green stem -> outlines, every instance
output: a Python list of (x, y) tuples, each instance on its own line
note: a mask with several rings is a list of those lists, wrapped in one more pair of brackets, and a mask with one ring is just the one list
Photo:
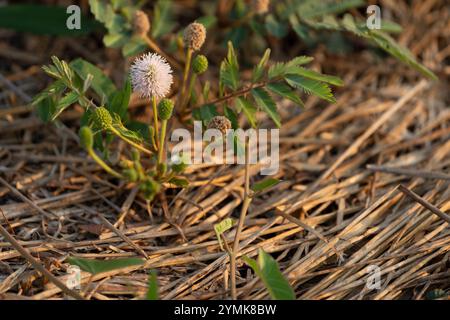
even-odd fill
[(167, 120), (162, 120), (161, 132), (160, 139), (159, 147), (158, 152), (158, 164), (162, 163), (164, 146), (165, 140), (166, 131), (167, 125)]
[(236, 259), (240, 249), (239, 247), (240, 237), (242, 230), (244, 226), (246, 215), (252, 199), (250, 195), (250, 175), (249, 152), (250, 150), (248, 141), (246, 141), (245, 154), (245, 180), (244, 195), (244, 199), (236, 232), (234, 240), (230, 258), (231, 286), (231, 291), (232, 299), (235, 300), (237, 299), (236, 276)]
[(185, 104), (188, 105), (191, 98), (192, 94), (195, 84), (195, 83), (197, 79), (197, 74), (193, 73), (192, 77), (191, 78), (189, 87), (187, 95)]
[(193, 53), (193, 49), (188, 48), (187, 50), (186, 57), (186, 61), (184, 70), (183, 79), (181, 90), (181, 91), (178, 102), (181, 108), (181, 113), (183, 113), (185, 108), (184, 99), (185, 99), (186, 85), (188, 80), (191, 62)]
[[(155, 138), (156, 141), (159, 141), (158, 136), (159, 138), (159, 132), (158, 115), (157, 106), (156, 102), (156, 98), (154, 97), (152, 97), (153, 118), (154, 120)], [(160, 146), (157, 146), (158, 150)]]
[(107, 172), (116, 177), (122, 179), (124, 178), (121, 174), (117, 172), (106, 164), (95, 152), (92, 148), (91, 148), (87, 150), (89, 155)]
[(112, 133), (113, 133), (118, 137), (130, 145), (143, 152), (147, 154), (151, 155), (154, 153), (144, 147), (123, 136), (117, 129), (111, 126), (109, 129)]

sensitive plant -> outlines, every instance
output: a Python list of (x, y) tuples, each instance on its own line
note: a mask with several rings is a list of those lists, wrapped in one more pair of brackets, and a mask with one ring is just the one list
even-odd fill
[[(303, 67), (312, 61), (312, 57), (300, 56), (285, 62), (270, 62), (270, 49), (266, 50), (256, 65), (252, 68), (250, 79), (243, 78), (235, 47), (229, 41), (227, 54), (215, 73), (211, 71), (209, 75), (218, 74), (215, 80), (203, 81), (202, 75), (208, 72), (209, 65), (207, 57), (200, 52), (206, 38), (206, 29), (198, 22), (193, 22), (184, 30), (184, 66), (174, 70), (166, 57), (154, 52), (148, 52), (136, 57), (130, 67), (128, 79), (122, 89), (118, 89), (115, 85), (99, 68), (79, 58), (69, 63), (52, 56), (52, 64), (42, 68), (54, 81), (49, 87), (35, 97), (34, 102), (43, 121), (57, 121), (62, 112), (72, 105), (77, 104), (85, 111), (81, 117), (79, 134), (80, 144), (95, 162), (114, 179), (137, 185), (143, 197), (151, 204), (159, 206), (158, 196), (170, 187), (185, 188), (190, 184), (183, 173), (186, 163), (172, 163), (167, 156), (168, 147), (167, 134), (168, 123), (177, 117), (180, 123), (190, 127), (191, 120), (201, 120), (206, 128), (214, 128), (226, 135), (228, 129), (239, 127), (239, 118), (243, 116), (248, 126), (256, 128), (259, 124), (256, 116), (258, 112), (265, 113), (278, 128), (283, 124), (276, 104), (279, 99), (287, 99), (299, 106), (303, 106), (302, 93), (311, 94), (329, 102), (335, 101), (330, 85), (339, 86), (343, 84), (339, 78), (323, 74)], [(260, 190), (279, 183), (275, 178), (260, 182), (251, 188), (248, 157), (249, 151), (248, 143), (243, 141), (246, 152), (245, 171), (245, 194), (234, 242), (230, 254), (232, 290), (232, 297), (236, 299), (236, 261), (239, 251), (239, 238), (252, 197)], [(131, 91), (147, 101), (153, 120), (149, 123), (135, 122), (128, 113)], [(122, 140), (128, 147), (120, 156), (120, 162), (116, 164), (110, 160), (109, 154), (116, 140)], [(142, 16), (135, 17), (142, 20)]]

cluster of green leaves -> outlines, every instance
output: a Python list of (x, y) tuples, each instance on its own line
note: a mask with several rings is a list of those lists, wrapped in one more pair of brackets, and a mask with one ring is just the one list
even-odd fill
[[(86, 126), (94, 129), (93, 134), (94, 148), (102, 152), (104, 158), (108, 159), (110, 146), (116, 136), (132, 146), (132, 159), (120, 161), (120, 165), (122, 169), (123, 176), (131, 182), (138, 183), (146, 199), (151, 200), (160, 191), (162, 183), (168, 182), (180, 187), (186, 187), (188, 183), (186, 179), (177, 176), (186, 168), (183, 164), (174, 164), (169, 167), (158, 168), (154, 167), (144, 169), (136, 147), (151, 154), (156, 158), (156, 152), (154, 140), (154, 128), (144, 123), (130, 120), (128, 114), (128, 109), (131, 92), (131, 85), (128, 79), (122, 89), (118, 89), (111, 80), (97, 67), (82, 59), (76, 59), (69, 64), (55, 57), (51, 57), (54, 64), (42, 67), (46, 73), (56, 80), (34, 98), (33, 103), (37, 108), (38, 114), (44, 122), (57, 120), (63, 111), (76, 103), (83, 107), (84, 113), (81, 117), (81, 127)], [(99, 108), (104, 108), (111, 119), (111, 127), (106, 127), (101, 123), (97, 123), (96, 112)]]
[[(367, 6), (367, 2), (363, 0), (284, 0), (271, 2), (271, 11), (263, 17), (255, 16), (251, 19), (244, 19), (252, 9), (242, 0), (237, 0), (230, 15), (235, 21), (244, 20), (242, 24), (228, 32), (227, 37), (238, 46), (252, 36), (252, 41), (258, 40), (264, 46), (263, 38), (268, 35), (278, 38), (285, 38), (292, 29), (307, 45), (313, 46), (319, 43), (328, 44), (330, 49), (335, 51), (337, 46), (346, 51), (350, 44), (346, 39), (341, 36), (342, 32), (356, 35), (366, 40), (369, 44), (379, 47), (399, 60), (432, 79), (436, 79), (435, 75), (428, 69), (417, 61), (408, 49), (398, 44), (388, 33), (400, 33), (402, 29), (398, 24), (382, 19), (380, 31), (367, 28), (365, 20), (357, 20), (347, 12), (351, 9)], [(321, 33), (322, 30), (338, 31), (338, 33)], [(253, 37), (255, 34), (261, 37)]]
[[(273, 121), (277, 127), (281, 127), (281, 118), (278, 112), (273, 96), (277, 96), (291, 100), (297, 105), (304, 106), (298, 88), (307, 94), (315, 95), (329, 102), (336, 102), (329, 85), (339, 86), (343, 85), (342, 80), (334, 76), (327, 75), (302, 67), (314, 59), (303, 55), (286, 62), (278, 62), (269, 66), (270, 49), (267, 49), (257, 65), (253, 68), (251, 82), (248, 86), (242, 84), (238, 61), (233, 45), (229, 41), (227, 56), (221, 64), (220, 68), (219, 91), (219, 101), (224, 103), (225, 114), (230, 120), (235, 128), (237, 127), (237, 114), (243, 113), (252, 127), (257, 128), (256, 112), (259, 110), (265, 112)], [(194, 116), (202, 120), (207, 121), (217, 114), (216, 104), (208, 103), (195, 110)]]
[[(122, 48), (122, 54), (125, 56), (130, 56), (138, 54), (144, 51), (149, 47), (141, 36), (133, 34), (133, 29), (132, 24), (135, 11), (141, 8), (145, 1), (127, 0), (113, 0), (109, 1), (103, 0), (89, 0), (90, 9), (96, 19), (104, 25), (108, 32), (103, 39), (105, 46), (115, 48)], [(171, 32), (174, 27), (174, 23), (171, 18), (170, 1), (160, 0), (156, 2), (154, 12), (151, 21), (151, 36), (156, 39), (167, 33)]]
[(109, 1), (101, 0), (89, 0), (90, 9), (95, 18), (104, 25), (108, 33), (103, 38), (104, 46), (115, 48), (122, 48), (122, 52), (124, 56), (127, 56), (139, 53), (145, 50), (147, 46), (145, 42), (141, 37), (133, 35), (132, 25), (132, 21), (135, 11), (142, 7), (143, 1), (123, 0), (113, 0)]

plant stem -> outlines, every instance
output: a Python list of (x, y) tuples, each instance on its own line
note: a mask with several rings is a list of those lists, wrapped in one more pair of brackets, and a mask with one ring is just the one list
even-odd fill
[(161, 164), (162, 162), (165, 139), (167, 124), (167, 120), (162, 120), (161, 131), (159, 146), (158, 153), (158, 164)]
[(162, 51), (156, 43), (147, 35), (146, 34), (143, 38), (149, 47), (151, 49), (156, 52), (162, 56), (167, 59), (167, 61), (177, 69), (181, 70), (182, 68), (179, 62), (174, 59), (174, 58)]
[(231, 291), (232, 299), (237, 300), (236, 281), (236, 260), (239, 250), (239, 245), (240, 235), (242, 231), (244, 225), (247, 212), (252, 199), (251, 200), (250, 193), (250, 182), (249, 147), (249, 143), (250, 142), (246, 141), (245, 148), (245, 181), (244, 198), (239, 220), (233, 244), (233, 246), (230, 258), (231, 284)]
[(90, 148), (87, 150), (89, 155), (107, 172), (116, 177), (120, 179), (122, 179), (124, 178), (121, 174), (117, 172), (106, 164), (95, 152), (92, 148)]
[(192, 57), (193, 51), (190, 47), (189, 49), (188, 47), (186, 55), (186, 59), (183, 77), (183, 80), (180, 93), (178, 102), (181, 109), (180, 111), (182, 115), (183, 114), (185, 107), (185, 97), (186, 87), (189, 75), (190, 68)]
[(111, 126), (109, 129), (109, 130), (121, 139), (132, 146), (141, 151), (147, 154), (151, 155), (154, 153), (144, 147), (123, 136), (117, 129)]
[[(152, 97), (153, 118), (154, 120), (155, 138), (155, 139), (158, 144), (159, 138), (159, 130), (158, 113), (157, 109), (156, 98), (154, 97)], [(160, 146), (157, 145), (158, 150)]]
[(195, 73), (193, 73), (191, 77), (190, 84), (188, 90), (188, 92), (186, 98), (185, 104), (188, 105), (191, 98), (193, 89), (194, 89), (195, 83), (197, 79), (197, 74)]
[(234, 92), (230, 94), (216, 99), (202, 104), (195, 107), (195, 109), (200, 108), (206, 105), (220, 103), (236, 97), (238, 97), (247, 93), (254, 89), (263, 87), (269, 84), (269, 83), (276, 82), (275, 78), (274, 80), (270, 81), (266, 81), (258, 84), (253, 84), (246, 88)]

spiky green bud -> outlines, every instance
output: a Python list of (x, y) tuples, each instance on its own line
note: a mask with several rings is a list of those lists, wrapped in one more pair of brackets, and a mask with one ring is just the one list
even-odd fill
[(83, 148), (87, 150), (92, 149), (93, 145), (93, 135), (92, 131), (89, 127), (85, 126), (84, 126), (79, 130), (80, 143)]
[(170, 119), (171, 116), (173, 111), (174, 105), (174, 104), (171, 100), (167, 99), (162, 99), (159, 104), (158, 106), (158, 110), (159, 116), (161, 120), (166, 120)]
[(192, 65), (193, 72), (197, 74), (201, 74), (205, 72), (208, 68), (208, 59), (203, 55), (197, 55), (194, 59)]
[(127, 169), (123, 170), (123, 174), (128, 180), (132, 182), (136, 182), (139, 178), (139, 174), (138, 173), (134, 168), (129, 168), (131, 169)]
[(111, 115), (108, 110), (104, 107), (99, 107), (94, 110), (94, 111), (92, 115), (92, 119), (95, 125), (96, 126), (104, 130), (109, 129), (112, 125), (113, 121)]

